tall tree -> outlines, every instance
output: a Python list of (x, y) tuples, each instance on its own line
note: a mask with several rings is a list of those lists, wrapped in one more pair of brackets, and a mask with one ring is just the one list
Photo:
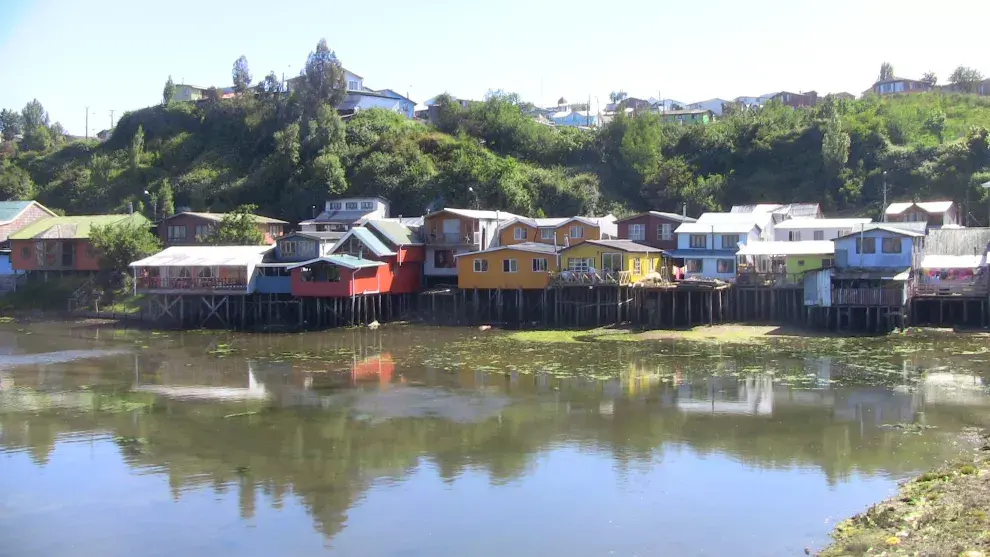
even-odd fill
[(314, 52), (310, 53), (306, 62), (302, 80), (304, 96), (313, 113), (320, 105), (327, 104), (336, 107), (344, 100), (346, 91), (345, 77), (343, 67), (333, 51), (329, 49), (325, 39), (320, 39)]
[(129, 151), (130, 166), (133, 170), (139, 168), (145, 145), (145, 135), (142, 124), (141, 126), (140, 124), (132, 139)]
[(22, 119), (24, 127), (26, 131), (42, 126), (47, 127), (49, 124), (49, 117), (42, 104), (36, 98), (25, 105), (22, 111)]
[(32, 198), (34, 193), (34, 185), (27, 171), (4, 160), (0, 164), (0, 201), (17, 200), (28, 200)]
[(977, 92), (979, 83), (984, 79), (982, 73), (975, 69), (963, 66), (958, 66), (952, 73), (949, 78), (949, 82), (956, 86), (957, 90), (967, 93), (973, 93)]
[(273, 101), (280, 97), (283, 90), (282, 82), (272, 70), (256, 87), (258, 96), (264, 101), (269, 102)]
[(879, 75), (878, 80), (882, 81), (887, 80), (893, 79), (894, 75), (894, 69), (892, 65), (888, 62), (883, 62), (881, 66)]
[(926, 72), (922, 77), (921, 81), (927, 84), (931, 87), (935, 87), (937, 84), (937, 77), (935, 73), (931, 72)]
[(264, 237), (258, 226), (257, 219), (253, 212), (258, 208), (254, 205), (242, 205), (230, 212), (225, 214), (221, 221), (206, 234), (201, 240), (205, 243), (213, 245), (261, 245), (264, 241)]
[(175, 212), (174, 193), (169, 181), (166, 177), (162, 182), (157, 191), (159, 209), (159, 214), (166, 218), (172, 216)]
[(233, 63), (232, 74), (233, 84), (236, 92), (240, 93), (244, 93), (250, 86), (252, 79), (246, 56), (242, 55)]
[(628, 94), (625, 92), (620, 90), (618, 91), (614, 91), (610, 93), (609, 98), (612, 103), (618, 103), (622, 101), (628, 97)]
[(161, 249), (160, 242), (147, 225), (135, 223), (121, 224), (94, 225), (90, 232), (90, 240), (95, 251), (99, 252), (100, 267), (103, 281), (106, 286), (115, 287), (120, 285), (127, 273), (129, 264), (134, 261), (147, 257)]
[(64, 128), (60, 122), (55, 122), (49, 128), (52, 141), (53, 145), (57, 146), (63, 144), (66, 139), (66, 132)]
[(21, 114), (15, 111), (7, 109), (3, 109), (0, 113), (0, 136), (3, 140), (8, 141), (12, 140), (17, 135), (23, 133), (23, 119)]
[(176, 91), (176, 88), (171, 75), (169, 75), (163, 89), (163, 104), (166, 105), (170, 103), (173, 99)]

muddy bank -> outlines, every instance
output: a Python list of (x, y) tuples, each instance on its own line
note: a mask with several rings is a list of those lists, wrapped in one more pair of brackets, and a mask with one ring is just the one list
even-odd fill
[(990, 438), (973, 433), (964, 442), (972, 442), (979, 447), (969, 454), (930, 472), (921, 475), (901, 485), (896, 495), (837, 525), (832, 534), (833, 543), (817, 555), (821, 557), (872, 555), (900, 556), (905, 555), (983, 557), (990, 555)]

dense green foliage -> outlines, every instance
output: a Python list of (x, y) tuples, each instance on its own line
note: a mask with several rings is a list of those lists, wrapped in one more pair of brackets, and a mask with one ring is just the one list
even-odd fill
[(93, 226), (90, 233), (90, 239), (94, 249), (100, 254), (100, 267), (104, 284), (108, 286), (118, 286), (127, 272), (130, 263), (148, 256), (160, 250), (161, 245), (158, 239), (150, 230), (148, 226), (135, 224)]
[(264, 237), (257, 225), (256, 218), (253, 213), (258, 208), (253, 205), (243, 205), (225, 214), (222, 219), (215, 227), (211, 227), (209, 232), (199, 240), (207, 244), (216, 245), (260, 245), (264, 243)]
[[(343, 121), (332, 107), (343, 95), (340, 63), (322, 41), (307, 60), (305, 74), (291, 94), (282, 92), (282, 83), (272, 73), (241, 97), (174, 103), (166, 86), (164, 104), (125, 114), (106, 143), (78, 142), (60, 146), (25, 135), (18, 148), (0, 148), (0, 197), (36, 197), (43, 203), (75, 213), (124, 211), (130, 202), (150, 216), (162, 216), (178, 208), (223, 211), (245, 204), (257, 205), (259, 213), (295, 222), (311, 216), (329, 196), (375, 194), (391, 199), (394, 214), (419, 215), (438, 201), (450, 206), (493, 208), (536, 216), (617, 213), (648, 208), (679, 212), (684, 202), (691, 213), (742, 203), (820, 201), (827, 213), (877, 215), (885, 182), (890, 200), (943, 197), (961, 203), (972, 224), (986, 224), (985, 191), (978, 185), (990, 178), (990, 98), (938, 92), (847, 101), (828, 98), (816, 108), (795, 110), (773, 103), (759, 110), (738, 110), (708, 126), (675, 126), (651, 114), (617, 118), (595, 132), (547, 126), (528, 116), (517, 96), (499, 92), (466, 108), (444, 96), (437, 100), (435, 127), (382, 110), (364, 111)], [(39, 105), (4, 117), (26, 127), (44, 110)]]

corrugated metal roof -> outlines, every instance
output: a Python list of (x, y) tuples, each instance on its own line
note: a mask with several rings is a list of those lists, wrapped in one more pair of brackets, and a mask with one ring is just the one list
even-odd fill
[(949, 210), (953, 206), (953, 201), (933, 201), (929, 202), (898, 202), (889, 204), (885, 211), (886, 215), (895, 215), (902, 214), (913, 206), (915, 206), (930, 214), (940, 214)]
[(946, 228), (930, 230), (921, 249), (921, 255), (979, 255), (987, 252), (990, 247), (990, 228)]
[(508, 220), (515, 218), (519, 218), (521, 216), (504, 211), (484, 210), (463, 209), (453, 208), (444, 208), (431, 213), (425, 216), (430, 217), (441, 213), (446, 212), (469, 218), (495, 220), (493, 219)]
[[(926, 223), (869, 223), (854, 228), (852, 231), (839, 238), (846, 238), (864, 232), (868, 232), (876, 230), (884, 231), (910, 237), (921, 237), (925, 236), (924, 229)], [(914, 230), (910, 227), (904, 226), (900, 226), (907, 224), (918, 224), (922, 225), (922, 232)]]
[(521, 251), (535, 253), (554, 254), (564, 248), (561, 246), (555, 246), (552, 244), (547, 244), (535, 242), (524, 242), (505, 246), (499, 246), (490, 248), (486, 250), (482, 250), (468, 253), (456, 254), (454, 258), (463, 256), (474, 255), (481, 253), (488, 253), (506, 250), (513, 251)]
[(620, 219), (616, 222), (622, 222), (637, 218), (647, 214), (670, 220), (677, 222), (696, 222), (697, 218), (689, 217), (684, 215), (673, 213), (657, 211), (649, 211), (645, 213), (641, 213)]
[(48, 239), (88, 239), (93, 225), (103, 226), (113, 224), (131, 223), (141, 225), (149, 225), (149, 221), (142, 215), (136, 213), (132, 215), (123, 214), (50, 217), (38, 220), (8, 237), (12, 240)]
[(737, 253), (739, 255), (758, 255), (777, 256), (800, 255), (829, 255), (834, 254), (834, 244), (831, 240), (824, 241), (780, 241), (752, 242), (741, 246)]
[(867, 224), (873, 221), (869, 218), (836, 218), (832, 219), (826, 218), (821, 219), (807, 218), (792, 219), (784, 221), (776, 225), (774, 229), (781, 230), (827, 229), (834, 228), (839, 229), (857, 227), (862, 224)]
[(676, 228), (675, 233), (682, 233), (705, 234), (715, 233), (726, 234), (746, 234), (759, 226), (750, 219), (742, 220), (731, 219), (727, 222), (706, 222), (684, 223), (680, 225)]
[(366, 222), (365, 226), (372, 228), (384, 236), (396, 246), (405, 246), (418, 244), (423, 242), (418, 241), (416, 237), (416, 230), (396, 219), (373, 219)]
[(130, 267), (168, 267), (247, 266), (261, 263), (266, 253), (273, 248), (269, 246), (173, 246), (147, 258), (131, 263)]
[[(586, 240), (584, 243), (615, 249), (626, 252), (643, 253), (662, 253), (663, 250), (646, 245), (637, 243), (627, 239), (610, 239), (608, 240)], [(583, 244), (577, 244), (564, 249), (569, 249), (577, 247)]]
[(352, 229), (339, 240), (336, 247), (344, 245), (348, 238), (353, 237), (357, 238), (377, 256), (381, 257), (394, 255), (396, 254), (368, 229), (363, 227), (352, 228)]
[(325, 256), (298, 263), (287, 268), (293, 269), (321, 262), (344, 267), (350, 269), (355, 269), (382, 266), (386, 263), (379, 261), (360, 258), (348, 255), (334, 254), (336, 255)]
[(0, 223), (4, 223), (12, 221), (33, 203), (33, 201), (5, 201), (0, 203)]
[[(215, 222), (219, 222), (229, 213), (196, 212), (190, 211), (186, 211), (169, 217), (166, 221), (181, 215), (191, 215)], [(259, 215), (249, 215), (257, 222), (263, 224), (289, 224), (285, 221)]]

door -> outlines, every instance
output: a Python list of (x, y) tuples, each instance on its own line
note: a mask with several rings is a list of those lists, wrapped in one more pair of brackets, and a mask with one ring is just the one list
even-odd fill
[(618, 272), (623, 270), (623, 259), (621, 253), (602, 253), (602, 271), (614, 271)]

